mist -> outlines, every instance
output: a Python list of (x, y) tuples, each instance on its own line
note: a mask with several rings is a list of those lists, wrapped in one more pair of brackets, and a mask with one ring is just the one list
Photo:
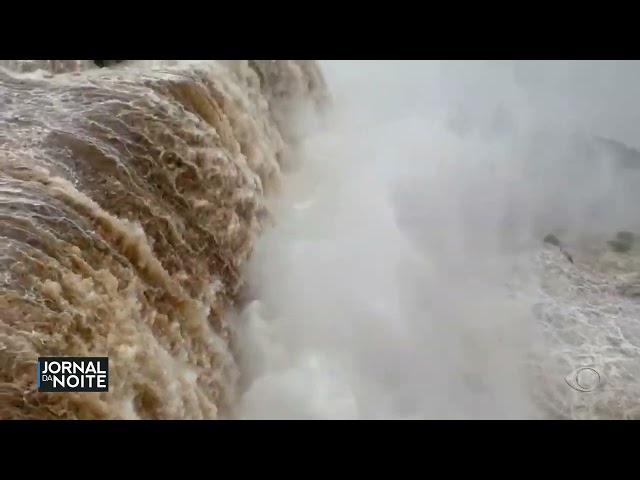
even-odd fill
[(638, 62), (484, 61), (451, 62), (401, 61), (327, 61), (322, 64), (335, 104), (322, 128), (313, 128), (298, 153), (300, 168), (287, 175), (283, 194), (274, 206), (277, 224), (264, 234), (247, 269), (252, 300), (235, 322), (244, 386), (236, 417), (246, 419), (497, 419), (539, 418), (545, 415), (532, 397), (540, 382), (558, 382), (552, 369), (545, 378), (535, 373), (545, 347), (533, 306), (539, 282), (532, 260), (547, 233), (555, 233), (570, 245), (586, 236), (640, 227), (631, 206), (639, 200), (636, 185), (640, 167), (597, 141), (600, 136), (637, 148), (640, 87)]

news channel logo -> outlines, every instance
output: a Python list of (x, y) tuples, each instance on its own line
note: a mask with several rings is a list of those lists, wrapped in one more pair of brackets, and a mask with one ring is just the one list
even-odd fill
[(108, 392), (109, 378), (108, 368), (109, 366), (108, 357), (39, 357), (37, 365), (37, 387), (40, 392)]
[(607, 379), (602, 370), (593, 366), (581, 366), (565, 377), (565, 382), (573, 389), (579, 392), (586, 393), (593, 392), (603, 388), (607, 381)]

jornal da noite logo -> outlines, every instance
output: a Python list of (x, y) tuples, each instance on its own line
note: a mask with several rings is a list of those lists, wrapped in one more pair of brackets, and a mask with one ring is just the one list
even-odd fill
[(39, 392), (107, 392), (109, 384), (108, 357), (39, 357), (37, 365), (37, 384)]

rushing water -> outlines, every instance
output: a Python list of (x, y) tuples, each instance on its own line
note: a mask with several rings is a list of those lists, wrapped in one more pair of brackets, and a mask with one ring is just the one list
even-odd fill
[[(288, 146), (295, 142), (295, 130), (286, 126), (289, 102), (301, 97), (321, 101), (322, 78), (312, 62), (140, 62), (114, 69), (96, 69), (86, 61), (37, 63), (8, 61), (10, 69), (0, 70), (0, 242), (2, 269), (0, 279), (0, 418), (217, 418), (233, 403), (237, 368), (231, 352), (224, 312), (238, 297), (242, 283), (239, 267), (252, 250), (254, 238), (269, 214), (263, 198), (277, 189)], [(36, 391), (35, 368), (37, 356), (84, 356), (110, 356), (110, 392), (105, 394), (41, 394)]]

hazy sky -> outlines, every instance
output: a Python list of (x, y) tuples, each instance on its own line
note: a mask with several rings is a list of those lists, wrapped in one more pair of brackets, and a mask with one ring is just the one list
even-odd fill
[[(413, 113), (454, 116), (464, 109), (469, 115), (486, 118), (498, 110), (507, 111), (514, 120), (527, 121), (533, 117), (542, 122), (552, 122), (567, 127), (580, 128), (624, 141), (639, 147), (640, 110), (637, 106), (640, 96), (640, 61), (556, 61), (342, 61), (322, 62), (325, 70), (338, 91), (348, 91), (356, 83), (367, 92), (378, 92), (379, 99), (375, 106), (358, 106), (377, 115), (403, 111), (405, 115)], [(361, 95), (362, 102), (369, 97)]]

